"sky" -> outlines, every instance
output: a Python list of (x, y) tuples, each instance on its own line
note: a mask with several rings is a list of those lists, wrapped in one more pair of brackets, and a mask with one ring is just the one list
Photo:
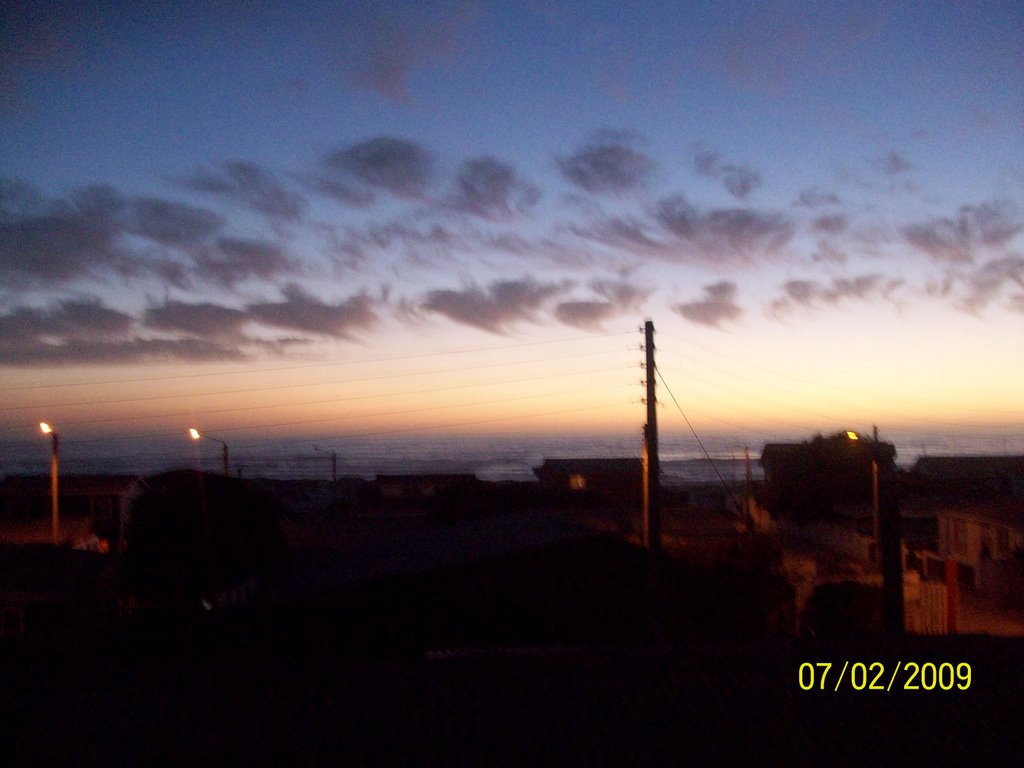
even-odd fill
[(1019, 437), (1024, 429), (1024, 10), (1020, 2), (523, 2), (212, 3), (14, 2), (0, 9), (0, 440), (39, 443), (38, 421), (52, 421), (66, 441), (156, 440), (195, 426), (233, 440), (417, 433), (632, 431), (643, 422), (640, 326), (654, 321), (663, 428), (756, 436), (869, 427)]

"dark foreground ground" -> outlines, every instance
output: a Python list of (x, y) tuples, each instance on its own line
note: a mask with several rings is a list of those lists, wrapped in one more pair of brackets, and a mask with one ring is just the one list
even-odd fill
[[(678, 765), (686, 763), (768, 765), (909, 765), (1018, 764), (1024, 740), (1019, 708), (1024, 677), (1024, 640), (982, 637), (874, 638), (818, 643), (783, 638), (741, 643), (502, 649), (360, 659), (325, 652), (291, 655), (244, 643), (205, 645), (200, 632), (165, 636), (159, 648), (70, 648), (58, 659), (40, 647), (18, 649), (0, 661), (0, 720), (3, 724), (2, 760), (5, 764), (212, 765)], [(969, 688), (906, 690), (911, 676), (901, 670), (890, 690), (857, 690), (853, 685), (888, 684), (891, 673), (911, 661), (971, 665)], [(825, 690), (801, 690), (799, 672), (804, 662), (832, 662)], [(883, 663), (885, 675), (848, 676), (834, 689), (844, 662)]]

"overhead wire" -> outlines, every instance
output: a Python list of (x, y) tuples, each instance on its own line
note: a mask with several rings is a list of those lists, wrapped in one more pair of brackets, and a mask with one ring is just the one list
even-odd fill
[(221, 376), (240, 375), (352, 365), (383, 363), (461, 354), (472, 354), (554, 344), (573, 343), (590, 340), (631, 334), (632, 330), (600, 334), (596, 333), (585, 336), (510, 344), (463, 348), (451, 350), (438, 350), (413, 354), (344, 361), (326, 361), (293, 365), (252, 368), (236, 368), (220, 371), (193, 371), (186, 373), (158, 376), (72, 382), (64, 381), (43, 385), (20, 385), (4, 387), (8, 391), (18, 391), (44, 388), (48, 389), (93, 386), (103, 386), (113, 384), (144, 383)]
[(256, 392), (271, 392), (315, 387), (336, 386), (346, 384), (363, 384), (371, 382), (422, 376), (431, 376), (530, 365), (557, 360), (574, 359), (608, 354), (608, 350), (599, 350), (517, 360), (504, 360), (454, 368), (435, 369), (428, 372), (416, 371), (341, 379), (323, 382), (303, 382), (200, 392), (178, 392), (170, 394), (147, 395), (139, 397), (123, 397), (105, 400), (83, 400), (68, 402), (42, 403), (8, 407), (6, 411), (37, 411), (86, 406), (108, 406), (130, 402), (146, 402), (187, 397), (214, 397), (232, 394), (250, 394)]
[(704, 454), (726, 492), (732, 501), (736, 509), (741, 508), (735, 496), (723, 477), (714, 461), (696, 431), (693, 427), (678, 401), (665, 380), (659, 368), (655, 365), (655, 372), (658, 378), (662, 382), (697, 442), (701, 450)]
[[(770, 389), (793, 398), (817, 400), (828, 405), (846, 408), (850, 405), (816, 395), (797, 394), (774, 385), (731, 372), (725, 371), (702, 360), (689, 358), (671, 350), (658, 350), (667, 354), (723, 373), (728, 377), (726, 381), (733, 379), (742, 379), (750, 382), (762, 389)], [(910, 421), (930, 425), (939, 425), (955, 427), (973, 427), (988, 428), (991, 424), (982, 424), (975, 421), (954, 421), (932, 417), (928, 418), (877, 410), (872, 408), (873, 416), (894, 421)], [(839, 417), (834, 414), (826, 414), (805, 409), (796, 409), (787, 403), (788, 408), (818, 419), (824, 419), (842, 421), (850, 417)], [(756, 394), (742, 391), (743, 397), (750, 400), (757, 400), (772, 405), (779, 405), (778, 401), (773, 401)], [(710, 384), (706, 380), (688, 373), (688, 377), (706, 384)], [(725, 385), (716, 381), (713, 386), (720, 390)], [(1008, 425), (1011, 426), (1024, 427), (1024, 423)], [(976, 412), (983, 412), (976, 409), (970, 409)]]
[[(747, 361), (741, 361), (724, 354), (717, 350), (711, 349), (694, 341), (672, 333), (659, 333), (659, 336), (666, 336), (720, 358), (740, 367), (759, 371), (768, 375), (804, 384), (806, 381), (793, 375), (763, 367)], [(925, 405), (932, 408), (955, 411), (969, 411), (1005, 415), (1024, 416), (1024, 410), (1012, 410), (985, 408), (977, 408), (969, 406), (957, 406), (940, 403), (924, 403), (917, 399), (911, 400), (886, 396), (887, 401), (918, 406)], [(876, 394), (834, 385), (834, 389), (865, 398), (878, 399)], [(694, 358), (687, 358), (679, 353), (675, 353), (689, 361), (696, 362), (712, 367), (708, 364)], [(809, 396), (821, 400), (820, 394), (815, 393)], [(759, 381), (760, 386), (768, 386), (763, 383)]]
[[(242, 406), (227, 408), (194, 410), (185, 412), (150, 414), (130, 416), (107, 417), (66, 422), (66, 427), (84, 426), (93, 424), (191, 417), (196, 418), (232, 413), (244, 413), (281, 408), (288, 408), (338, 404), (342, 403), (392, 397), (398, 398), (468, 389), (473, 389), (500, 384), (511, 384), (529, 383), (556, 378), (566, 379), (565, 372), (510, 381), (463, 384), (402, 392), (381, 392), (369, 394), (356, 394), (348, 396), (298, 402), (289, 402)], [(619, 368), (606, 368), (579, 372), (573, 375), (589, 375), (614, 371)], [(461, 403), (438, 407), (465, 407), (488, 404), (501, 401), (484, 401), (480, 403)], [(350, 418), (369, 417), (374, 414), (356, 414)], [(408, 411), (389, 411), (388, 414), (410, 412)], [(529, 397), (539, 396), (534, 394)]]

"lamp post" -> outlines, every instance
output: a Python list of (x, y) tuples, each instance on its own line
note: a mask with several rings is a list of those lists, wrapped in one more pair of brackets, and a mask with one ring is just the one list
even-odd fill
[[(332, 468), (332, 482), (337, 483), (337, 452), (333, 450), (330, 452)], [(319, 452), (328, 453), (315, 444), (314, 446), (314, 450)]]
[(229, 476), (229, 450), (227, 444), (223, 441), (200, 432), (197, 428), (189, 428), (189, 434), (192, 439), (197, 441), (202, 438), (210, 439), (221, 444), (222, 450), (223, 473), (225, 477)]
[(47, 422), (41, 422), (39, 426), (42, 433), (50, 435), (52, 448), (51, 453), (51, 527), (52, 539), (55, 546), (59, 544), (59, 500), (58, 479), (59, 457), (59, 438), (55, 430)]
[[(332, 470), (332, 474), (331, 495), (332, 503), (337, 504), (337, 452), (333, 450), (330, 451)], [(314, 445), (314, 450), (321, 452), (325, 452), (318, 446)]]

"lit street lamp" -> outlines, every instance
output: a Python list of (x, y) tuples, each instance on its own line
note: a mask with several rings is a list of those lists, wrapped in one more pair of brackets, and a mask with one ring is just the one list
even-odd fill
[(59, 502), (58, 479), (59, 455), (59, 440), (56, 432), (47, 422), (41, 422), (39, 426), (42, 433), (50, 435), (52, 448), (51, 453), (51, 527), (52, 539), (55, 546), (59, 544)]
[(212, 440), (221, 444), (222, 448), (223, 473), (225, 477), (229, 476), (229, 450), (227, 444), (223, 441), (202, 433), (194, 427), (188, 430), (191, 438), (197, 441), (204, 437)]

